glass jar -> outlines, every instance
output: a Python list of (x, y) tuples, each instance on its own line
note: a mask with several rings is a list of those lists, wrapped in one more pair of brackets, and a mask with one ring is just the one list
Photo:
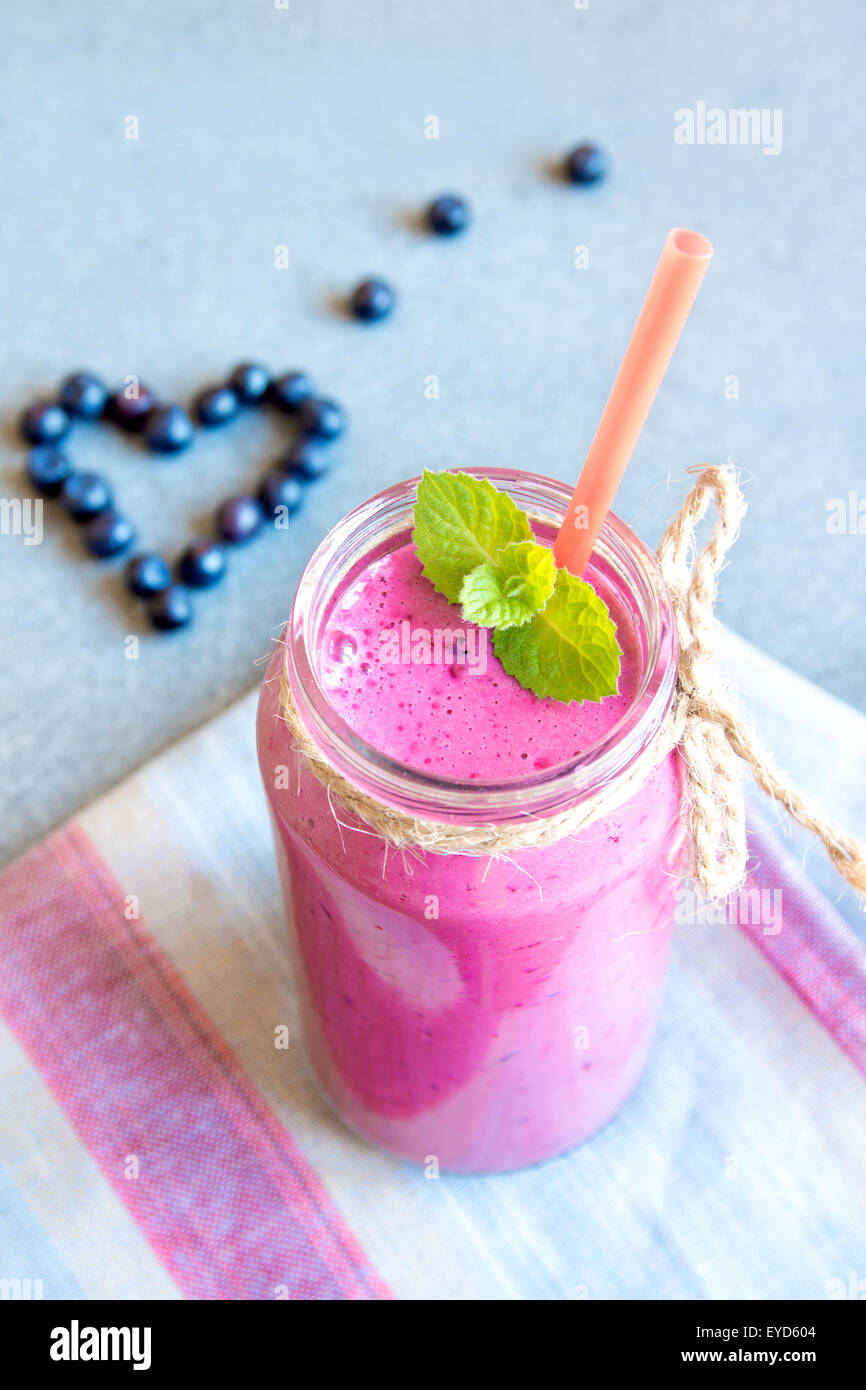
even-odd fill
[[(342, 1119), (370, 1142), (414, 1161), (470, 1173), (513, 1169), (557, 1155), (586, 1139), (615, 1115), (640, 1078), (652, 1040), (669, 950), (676, 882), (684, 859), (683, 773), (678, 753), (671, 751), (618, 809), (543, 848), (526, 848), (492, 859), (460, 854), (399, 854), (328, 796), (280, 716), (280, 684), (286, 679), (299, 719), (321, 756), (361, 790), (405, 814), (454, 825), (511, 824), (579, 805), (628, 775), (668, 717), (676, 681), (678, 650), (669, 597), (652, 555), (622, 521), (610, 514), (596, 546), (590, 576), (614, 591), (634, 628), (641, 663), (636, 691), (620, 719), (606, 735), (568, 763), (490, 782), (433, 777), (393, 761), (358, 738), (334, 708), (317, 674), (317, 652), (329, 611), (369, 564), (410, 539), (417, 478), (370, 498), (338, 524), (321, 543), (302, 576), (289, 622), (264, 678), (259, 705), (258, 745), (294, 957), (306, 1054), (317, 1087)], [(478, 469), (529, 513), (538, 539), (553, 540), (567, 508), (571, 489), (551, 479), (505, 469)]]

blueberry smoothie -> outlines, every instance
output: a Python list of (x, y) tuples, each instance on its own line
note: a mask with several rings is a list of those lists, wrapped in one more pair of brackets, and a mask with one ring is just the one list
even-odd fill
[[(637, 1083), (650, 1047), (668, 955), (675, 881), (684, 848), (681, 771), (675, 752), (663, 759), (633, 795), (608, 815), (552, 843), (499, 857), (395, 851), (344, 807), (333, 804), (279, 715), (294, 624), (276, 649), (262, 689), (257, 738), (292, 939), (307, 1054), (317, 1085), (342, 1119), (371, 1142), (417, 1162), (436, 1161), (443, 1169), (482, 1172), (517, 1168), (561, 1153), (589, 1136), (615, 1114)], [(531, 789), (547, 779), (561, 790), (577, 760), (590, 767), (595, 749), (610, 748), (646, 693), (646, 671), (653, 656), (627, 584), (613, 565), (586, 574), (608, 604), (623, 654), (618, 693), (597, 703), (567, 704), (532, 694), (501, 668), (486, 630), (467, 623), (424, 576), (407, 531), (398, 530), (353, 563), (324, 601), (307, 679), (315, 683), (319, 707), (364, 748), (402, 768), (408, 797), (435, 785), (440, 806), (451, 782), (467, 797), (498, 782), (509, 788), (515, 817), (526, 813)]]

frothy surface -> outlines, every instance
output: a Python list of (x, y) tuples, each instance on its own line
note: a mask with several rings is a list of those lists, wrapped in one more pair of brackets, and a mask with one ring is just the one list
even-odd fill
[[(640, 653), (633, 625), (614, 594), (604, 592), (623, 652), (618, 694), (599, 703), (569, 704), (537, 697), (505, 672), (495, 656), (488, 631), (463, 622), (458, 606), (449, 604), (424, 577), (414, 547), (409, 543), (372, 563), (335, 606), (325, 624), (318, 674), (336, 710), (360, 738), (391, 758), (429, 774), (469, 780), (506, 778), (544, 769), (573, 758), (603, 737), (628, 709), (640, 679)], [(466, 658), (460, 661), (459, 644), (449, 649), (448, 632), (465, 634)], [(433, 658), (426, 663), (417, 659), (426, 652)]]

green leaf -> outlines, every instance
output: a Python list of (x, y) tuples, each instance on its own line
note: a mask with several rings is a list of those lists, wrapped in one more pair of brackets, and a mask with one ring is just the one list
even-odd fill
[(464, 619), (494, 628), (494, 649), (506, 671), (532, 692), (564, 702), (594, 700), (617, 693), (621, 652), (607, 607), (589, 584), (556, 567), (551, 550), (534, 542), (529, 517), (488, 480), (460, 473), (425, 472), (418, 489), (413, 536), (425, 576), (451, 603), (462, 603)]
[(544, 606), (554, 589), (556, 570), (551, 549), (531, 541), (509, 543), (500, 553), (496, 565), (486, 562), (479, 565), (464, 579), (459, 596), (464, 619), (501, 630), (524, 624)]
[(459, 602), (464, 579), (481, 564), (495, 565), (501, 551), (512, 542), (533, 540), (529, 519), (509, 497), (486, 479), (459, 473), (425, 471), (418, 489), (414, 515), (413, 539), (426, 576), (438, 591), (452, 602)]
[(551, 697), (562, 702), (599, 700), (617, 693), (621, 651), (616, 638), (616, 628), (603, 601), (588, 584), (560, 568), (556, 573), (555, 587), (542, 612), (537, 613), (524, 625), (494, 632), (494, 649), (505, 670), (527, 688), (542, 697)]

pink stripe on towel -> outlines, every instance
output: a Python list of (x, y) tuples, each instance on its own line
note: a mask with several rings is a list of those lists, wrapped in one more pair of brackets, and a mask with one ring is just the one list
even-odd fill
[(186, 1297), (212, 1299), (361, 1299), (390, 1297), (318, 1179), (141, 921), (126, 920), (124, 894), (80, 828), (72, 823), (12, 865), (0, 880), (0, 1010), (112, 1185)]
[[(753, 865), (748, 887), (763, 890), (768, 907), (777, 894), (779, 922), (769, 929), (764, 925), (744, 925), (744, 930), (804, 1002), (864, 1076), (866, 1076), (866, 949), (846, 921), (783, 848), (778, 836), (752, 805), (748, 814), (750, 861)], [(813, 853), (824, 852), (816, 846)]]

